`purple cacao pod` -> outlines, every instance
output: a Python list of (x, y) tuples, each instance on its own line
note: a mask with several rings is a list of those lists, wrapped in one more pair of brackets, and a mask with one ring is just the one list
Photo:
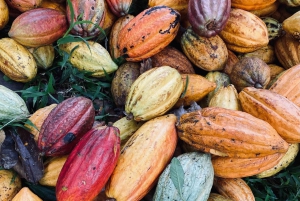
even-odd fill
[(210, 1), (204, 0), (190, 0), (188, 7), (188, 19), (191, 25), (194, 32), (200, 36), (207, 37), (211, 37), (216, 35), (222, 30), (226, 23), (228, 19), (230, 14), (231, 4), (231, 0), (214, 0), (216, 1), (208, 0)]

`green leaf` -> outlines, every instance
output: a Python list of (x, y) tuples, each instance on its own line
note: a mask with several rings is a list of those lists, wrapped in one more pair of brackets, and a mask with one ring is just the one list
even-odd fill
[(171, 161), (170, 172), (170, 177), (178, 193), (182, 199), (183, 200), (184, 200), (183, 197), (182, 190), (184, 182), (184, 172), (180, 162), (175, 156)]

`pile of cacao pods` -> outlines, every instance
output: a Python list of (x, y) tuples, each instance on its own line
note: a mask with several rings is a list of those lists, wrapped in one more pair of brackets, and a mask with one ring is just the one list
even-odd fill
[[(292, 163), (298, 154), (300, 138), (300, 29), (300, 13), (297, 9), (300, 5), (300, 1), (278, 0), (151, 0), (147, 1), (121, 0), (98, 0), (92, 1), (72, 0), (0, 0), (0, 71), (13, 82), (29, 83), (41, 72), (53, 68), (58, 50), (69, 55), (68, 62), (80, 71), (91, 71), (91, 77), (100, 79), (108, 75), (113, 75), (110, 91), (115, 107), (123, 111), (125, 115), (113, 122), (96, 122), (93, 100), (83, 96), (69, 97), (57, 104), (50, 104), (31, 113), (20, 95), (5, 86), (0, 86), (0, 121), (11, 122), (29, 118), (33, 125), (26, 124), (43, 158), (43, 173), (37, 182), (41, 185), (55, 187), (57, 201), (89, 201), (104, 200), (129, 201), (148, 200), (255, 201), (255, 196), (243, 178), (252, 176), (262, 178), (274, 176)], [(11, 169), (2, 169), (0, 173), (2, 181), (0, 195), (2, 200), (43, 200), (21, 183), (22, 175), (16, 175)], [(132, 12), (132, 7), (141, 8), (138, 12)], [(67, 42), (70, 36), (79, 40)], [(6, 133), (1, 130), (1, 137)]]

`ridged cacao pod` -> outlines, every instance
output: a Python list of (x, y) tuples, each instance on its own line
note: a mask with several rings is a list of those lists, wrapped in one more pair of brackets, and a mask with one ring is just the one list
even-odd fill
[(87, 132), (84, 136), (78, 143), (68, 157), (59, 175), (56, 187), (56, 195), (58, 201), (93, 200), (101, 191), (107, 182), (110, 176), (114, 170), (119, 158), (120, 152), (120, 143), (119, 130), (113, 126), (103, 126), (94, 128)]
[(127, 118), (125, 117), (122, 118), (117, 121), (112, 125), (118, 128), (120, 132), (121, 148), (122, 148), (132, 135), (142, 126), (144, 122), (138, 122), (134, 120), (127, 120)]
[(42, 185), (55, 187), (57, 183), (58, 177), (61, 171), (61, 170), (67, 159), (68, 155), (63, 155), (65, 156), (60, 156), (48, 158), (44, 163), (44, 173), (43, 177), (39, 180), (39, 183)]
[(293, 143), (295, 144), (290, 144), (289, 147), (288, 151), (285, 154), (281, 159), (278, 164), (277, 164), (271, 168), (260, 173), (256, 175), (254, 175), (258, 178), (264, 178), (273, 176), (286, 168), (294, 161), (299, 152), (299, 143)]
[(300, 44), (298, 40), (294, 39), (291, 35), (287, 34), (285, 34), (285, 35), (277, 39), (274, 44), (274, 48), (276, 56), (281, 65), (286, 69), (288, 69), (296, 65), (300, 64)]
[(38, 8), (40, 5), (42, 1), (43, 0), (6, 0), (6, 2), (10, 8), (16, 9), (20, 11), (21, 12), (23, 12)]
[(2, 85), (0, 85), (0, 121), (4, 122), (8, 122), (22, 120), (27, 118), (30, 114), (28, 110), (27, 106), (25, 102), (17, 93), (6, 87)]
[(115, 15), (118, 17), (119, 17), (129, 14), (128, 12), (129, 12), (130, 7), (132, 3), (132, 0), (107, 0), (108, 5), (110, 9), (113, 13)]
[(26, 124), (25, 125), (29, 130), (30, 133), (34, 135), (35, 142), (36, 141), (38, 141), (39, 131), (40, 130), (43, 123), (51, 111), (53, 109), (58, 105), (56, 104), (52, 104), (48, 106), (46, 106), (35, 111), (29, 118), (29, 120), (33, 123), (36, 128), (33, 127), (33, 126)]
[(83, 40), (78, 42), (72, 42), (63, 44), (59, 46), (59, 49), (64, 51), (70, 54), (69, 60), (72, 65), (81, 71), (87, 71), (92, 72), (91, 76), (96, 77), (104, 77), (105, 73), (110, 74), (116, 71), (118, 67), (114, 62), (110, 56), (109, 52), (100, 44), (96, 42), (92, 41), (87, 41), (88, 45)]
[(300, 93), (299, 89), (300, 85), (300, 64), (292, 67), (283, 72), (279, 78), (273, 83), (269, 89), (269, 90), (279, 94), (285, 97), (290, 100), (294, 103), (299, 107), (300, 107)]
[(260, 9), (251, 10), (249, 11), (259, 17), (263, 17), (270, 16), (276, 12), (277, 12), (278, 9), (281, 4), (280, 5), (279, 1), (275, 1), (275, 2), (264, 8)]
[(228, 49), (238, 53), (242, 53), (251, 52), (256, 50), (265, 46), (269, 43), (268, 32), (266, 25), (260, 18), (253, 14), (247, 11), (240, 9), (231, 9), (230, 16), (224, 28), (218, 35), (223, 39), (226, 44)]
[(257, 57), (245, 57), (241, 59), (234, 65), (232, 70), (229, 76), (231, 82), (236, 88), (239, 93), (243, 88), (248, 87), (262, 88), (266, 88), (267, 85), (270, 81), (271, 76), (270, 71), (270, 67), (262, 60)]
[(212, 157), (212, 162), (214, 169), (215, 176), (223, 178), (239, 178), (253, 176), (273, 167), (274, 165), (278, 164), (281, 159), (285, 154), (286, 153), (274, 153), (276, 154), (267, 155), (262, 157), (248, 158), (237, 158), (218, 156)]
[(116, 166), (105, 188), (106, 195), (110, 198), (113, 198), (119, 201), (137, 201), (142, 199), (151, 189), (155, 185), (157, 180), (170, 161), (174, 153), (177, 143), (177, 136), (175, 124), (176, 122), (176, 116), (172, 114), (169, 114), (152, 119), (146, 122), (132, 135), (123, 148)]
[(109, 50), (110, 54), (113, 59), (116, 59), (120, 57), (122, 53), (119, 51), (118, 46), (118, 40), (120, 31), (128, 22), (134, 18), (134, 16), (129, 14), (128, 14), (118, 18), (114, 24), (113, 24), (110, 35), (109, 36)]
[(214, 178), (214, 174), (213, 167), (211, 161), (211, 156), (208, 154), (196, 152), (190, 152), (179, 155), (180, 156), (176, 157), (180, 163), (184, 172), (184, 180), (182, 186), (182, 195), (179, 195), (177, 190), (173, 183), (171, 176), (171, 165), (172, 163), (168, 165), (160, 176), (156, 188), (154, 196), (153, 201), (167, 201), (180, 200), (182, 199), (188, 201), (207, 201), (212, 187)]
[(21, 179), (19, 175), (14, 172), (13, 170), (9, 170), (1, 169), (0, 172), (0, 186), (1, 196), (1, 200), (5, 201), (9, 201), (13, 199), (15, 195), (19, 192), (22, 187)]
[(268, 31), (268, 35), (269, 41), (275, 39), (284, 35), (285, 33), (282, 27), (282, 23), (281, 23), (277, 20), (271, 17), (261, 17), (262, 21), (263, 20), (267, 27)]
[(4, 38), (0, 39), (0, 70), (8, 77), (13, 80), (17, 82), (28, 82), (32, 80), (36, 76), (37, 72), (37, 65), (33, 56), (25, 47), (17, 42), (13, 39), (9, 38)]
[(262, 9), (270, 5), (276, 1), (277, 0), (262, 0), (264, 1), (258, 0), (231, 0), (232, 7), (235, 8), (243, 9), (248, 11), (249, 10), (253, 10)]
[(131, 86), (138, 77), (139, 77), (140, 73), (140, 64), (136, 62), (124, 62), (118, 69), (115, 74), (111, 83), (111, 90), (112, 96), (116, 105), (119, 106), (123, 106), (125, 105), (127, 96), (129, 92)]
[(42, 199), (40, 198), (35, 194), (27, 187), (23, 187), (15, 196), (12, 200), (13, 201), (42, 201)]
[(239, 61), (239, 59), (236, 54), (229, 50), (228, 51), (228, 58), (224, 67), (222, 71), (223, 72), (227, 74), (230, 74), (232, 71), (233, 66)]
[(300, 127), (297, 125), (300, 125), (300, 108), (291, 101), (279, 94), (269, 90), (265, 89), (257, 89), (253, 87), (248, 87), (243, 89), (239, 94), (239, 99), (240, 99), (243, 111), (244, 111), (252, 115), (269, 123), (287, 143), (300, 143)]
[(200, 110), (184, 114), (180, 118), (179, 124), (177, 125), (179, 138), (189, 144), (201, 151), (216, 154), (220, 152), (230, 157), (247, 158), (261, 157), (264, 156), (277, 153), (285, 153), (288, 148), (288, 143), (284, 141), (272, 126), (266, 122), (251, 115), (245, 112), (217, 107), (207, 107)]
[(189, 0), (180, 0), (176, 1), (172, 0), (149, 0), (148, 3), (148, 7), (152, 7), (162, 5), (164, 5), (176, 10), (182, 15), (187, 15), (188, 9), (188, 4)]
[(241, 178), (226, 178), (214, 177), (214, 181), (213, 185), (217, 192), (221, 193), (220, 194), (233, 200), (256, 201), (253, 193), (249, 185)]
[(230, 14), (231, 4), (231, 0), (218, 0), (213, 2), (205, 0), (189, 0), (188, 7), (188, 19), (192, 27), (193, 31), (199, 35), (200, 36), (207, 37), (211, 37), (217, 35), (224, 27), (228, 19)]
[(159, 52), (172, 42), (176, 35), (179, 29), (180, 14), (175, 10), (169, 7), (165, 6), (156, 6), (144, 10), (127, 23), (121, 30), (119, 34), (118, 43), (118, 48), (121, 53), (126, 59), (128, 61), (141, 61), (150, 57), (154, 55)]
[(164, 66), (166, 65), (174, 68), (180, 72), (178, 73), (187, 74), (193, 74), (196, 72), (195, 71), (192, 64), (189, 60), (182, 52), (175, 48), (171, 46), (167, 46), (161, 51), (151, 57), (150, 57), (152, 65), (152, 67), (157, 67)]
[(71, 31), (74, 35), (78, 35), (82, 37), (86, 37), (93, 36), (95, 37), (99, 35), (101, 31), (98, 27), (102, 27), (104, 20), (106, 10), (105, 9), (105, 5), (104, 0), (90, 0), (86, 1), (80, 0), (71, 0), (71, 3), (73, 7), (74, 13), (74, 17), (75, 18), (71, 19), (71, 14), (70, 7), (68, 4), (66, 7), (66, 14), (69, 25), (72, 21), (74, 22), (78, 21), (78, 18), (81, 14), (81, 16), (80, 20), (87, 21), (92, 22), (90, 23), (81, 23), (77, 24), (73, 27)]
[(61, 3), (53, 1), (54, 0), (42, 0), (42, 1), (39, 7), (42, 8), (49, 8), (57, 10), (65, 14), (66, 14), (66, 6), (64, 2)]
[(53, 45), (49, 45), (45, 46), (41, 46), (36, 48), (30, 48), (28, 49), (32, 54), (36, 62), (37, 66), (38, 67), (42, 69), (47, 69), (51, 67), (54, 61), (55, 55), (55, 50)]
[(67, 19), (65, 15), (59, 11), (53, 9), (45, 8), (37, 8), (29, 11), (25, 12), (20, 15), (14, 20), (10, 29), (8, 33), (9, 37), (15, 40), (21, 44), (28, 47), (37, 47), (41, 46), (50, 45), (58, 39), (63, 36), (68, 27)]
[(222, 70), (224, 67), (228, 58), (228, 53), (226, 45), (222, 39), (217, 35), (208, 38), (200, 36), (193, 31), (190, 27), (181, 37), (181, 46), (184, 53), (194, 65), (206, 71), (213, 71)]
[(298, 26), (295, 24), (298, 24), (300, 21), (300, 11), (298, 11), (291, 16), (286, 19), (282, 22), (282, 27), (284, 31), (288, 34), (289, 34), (295, 38), (295, 39), (299, 40), (300, 38), (300, 30)]
[(176, 103), (174, 107), (186, 106), (190, 106), (193, 102), (197, 102), (204, 98), (205, 96), (216, 88), (216, 84), (215, 83), (210, 81), (204, 77), (200, 75), (196, 74), (181, 74), (182, 79), (184, 84), (184, 90), (186, 87), (186, 90), (183, 97), (180, 97), (178, 101)]
[(235, 110), (242, 110), (241, 107), (237, 91), (234, 85), (232, 84), (227, 85), (229, 86), (221, 86), (221, 87), (212, 97), (209, 103), (208, 107), (220, 107)]
[(300, 1), (298, 0), (279, 0), (279, 2), (286, 5), (291, 7), (295, 7), (300, 6)]
[(266, 63), (267, 64), (275, 63), (277, 59), (276, 59), (274, 47), (272, 45), (268, 45), (252, 52), (247, 53), (243, 53), (237, 54), (238, 58), (241, 59), (245, 57), (255, 57), (260, 59)]
[(41, 128), (38, 140), (38, 146), (42, 153), (48, 156), (55, 156), (69, 154), (76, 144), (84, 134), (92, 128), (94, 121), (95, 114), (95, 110), (93, 104), (91, 100), (80, 96), (76, 97), (69, 98), (60, 103), (53, 109), (51, 111), (43, 123)]
[(214, 192), (211, 192), (207, 201), (233, 201), (233, 200), (222, 195)]
[(6, 0), (0, 0), (0, 12), (1, 10), (0, 15), (0, 30), (4, 28), (7, 24), (9, 21), (9, 10), (7, 5), (5, 1)]
[(153, 68), (141, 74), (134, 82), (131, 86), (126, 101), (125, 108), (128, 118), (133, 118), (137, 121), (145, 121), (164, 114), (173, 107), (180, 97), (183, 90), (183, 84), (181, 76), (179, 72), (175, 69), (168, 66), (159, 67)]

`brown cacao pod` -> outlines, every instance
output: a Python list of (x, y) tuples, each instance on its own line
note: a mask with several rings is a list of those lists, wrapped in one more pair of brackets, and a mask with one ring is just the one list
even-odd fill
[(233, 200), (222, 195), (217, 193), (212, 192), (211, 194), (210, 192), (210, 195), (207, 201), (233, 201)]
[(300, 44), (298, 40), (294, 39), (291, 35), (287, 34), (285, 34), (285, 35), (279, 38), (275, 41), (274, 48), (276, 56), (281, 65), (286, 69), (290, 68), (295, 65), (300, 64)]
[(271, 76), (270, 71), (270, 67), (262, 60), (257, 57), (245, 57), (241, 59), (234, 65), (232, 70), (229, 76), (231, 82), (236, 88), (239, 93), (243, 88), (247, 87), (264, 88), (265, 88), (270, 81)]
[(277, 153), (285, 153), (288, 148), (288, 143), (284, 141), (272, 126), (266, 122), (251, 115), (245, 112), (217, 107), (207, 107), (200, 110), (184, 114), (180, 118), (179, 124), (177, 125), (178, 131), (178, 135), (180, 139), (202, 151), (218, 155), (220, 152), (230, 157), (247, 158), (261, 157), (264, 156)]
[(255, 201), (255, 198), (253, 193), (249, 185), (241, 178), (226, 178), (214, 177), (214, 181), (213, 185), (217, 192), (224, 196), (233, 200), (240, 200)]
[(176, 116), (172, 114), (169, 114), (152, 119), (146, 122), (132, 135), (123, 148), (116, 166), (105, 188), (106, 195), (110, 198), (113, 198), (120, 201), (141, 200), (151, 189), (155, 185), (157, 180), (170, 161), (174, 153), (177, 142), (177, 136), (175, 124), (176, 120)]
[(188, 19), (194, 32), (200, 36), (207, 37), (211, 37), (217, 35), (224, 27), (229, 17), (230, 12), (231, 8), (231, 0), (218, 0), (213, 3), (209, 1), (205, 0), (189, 0), (188, 5)]
[(93, 200), (100, 192), (107, 182), (117, 163), (120, 153), (120, 142), (119, 131), (116, 127), (108, 125), (110, 126), (97, 127), (92, 129), (88, 132), (85, 135), (78, 143), (68, 157), (64, 165), (63, 166), (58, 178), (56, 188), (56, 196), (58, 201), (77, 200)]
[(266, 64), (275, 63), (276, 61), (275, 51), (273, 46), (272, 45), (268, 45), (252, 52), (242, 54), (242, 53), (237, 55), (239, 59), (241, 59), (245, 57), (255, 57), (260, 59), (266, 63)]
[(23, 13), (16, 18), (13, 22), (11, 27), (8, 33), (9, 37), (15, 40), (21, 44), (28, 47), (37, 47), (41, 46), (50, 45), (58, 39), (63, 36), (68, 27), (67, 19), (65, 15), (59, 11), (53, 9), (45, 8), (36, 8)]
[(78, 96), (80, 97), (73, 97), (66, 99), (60, 103), (53, 109), (51, 111), (43, 123), (40, 132), (38, 140), (38, 146), (42, 153), (48, 156), (55, 156), (69, 154), (76, 144), (84, 134), (92, 128), (94, 122), (95, 110), (93, 104), (91, 100), (84, 97)]
[(181, 38), (181, 46), (184, 53), (194, 65), (206, 71), (215, 71), (223, 69), (228, 58), (228, 53), (226, 45), (222, 39), (217, 35), (209, 38), (200, 36), (193, 31), (194, 30), (188, 28)]
[(167, 46), (161, 51), (151, 57), (150, 58), (152, 63), (152, 67), (157, 67), (164, 66), (166, 65), (171, 67), (174, 68), (180, 72), (178, 73), (187, 74), (191, 74), (195, 73), (195, 71), (192, 64), (189, 60), (182, 52), (175, 48), (171, 46)]
[(215, 176), (223, 178), (240, 178), (244, 177), (253, 176), (273, 167), (274, 165), (278, 164), (281, 159), (285, 154), (286, 153), (276, 153), (274, 154), (252, 158), (237, 158), (218, 156), (212, 157), (212, 162), (214, 169)]
[(127, 96), (129, 92), (130, 88), (133, 83), (138, 77), (140, 74), (140, 64), (136, 62), (126, 62), (120, 66), (116, 72), (112, 80), (111, 86), (111, 90), (112, 96), (116, 105), (119, 106), (123, 106), (125, 105)]
[(169, 7), (165, 6), (155, 6), (144, 10), (127, 23), (121, 30), (119, 34), (118, 41), (118, 48), (121, 53), (126, 59), (128, 61), (141, 61), (150, 57), (154, 55), (159, 52), (172, 42), (176, 35), (178, 31), (179, 27), (180, 16), (179, 12)]
[(231, 9), (230, 16), (225, 26), (219, 35), (223, 40), (226, 44), (228, 49), (238, 53), (242, 53), (251, 52), (256, 50), (265, 46), (269, 43), (268, 35), (268, 31), (266, 25), (260, 18), (253, 14), (245, 10), (239, 9)]
[(235, 53), (230, 50), (228, 50), (228, 58), (225, 65), (223, 70), (221, 71), (227, 74), (230, 74), (232, 71), (233, 67), (239, 60), (239, 59)]
[(290, 100), (294, 103), (299, 107), (300, 107), (300, 93), (299, 89), (300, 85), (300, 64), (292, 67), (284, 71), (278, 79), (270, 86), (269, 90), (270, 90), (283, 96)]
[(101, 30), (98, 28), (103, 26), (106, 9), (105, 11), (105, 5), (104, 0), (95, 0), (91, 1), (91, 0), (87, 1), (77, 0), (71, 0), (71, 3), (73, 7), (74, 14), (74, 18), (72, 20), (71, 18), (71, 14), (70, 7), (68, 4), (66, 7), (66, 13), (67, 19), (69, 23), (78, 21), (78, 18), (81, 14), (81, 16), (80, 20), (87, 21), (92, 22), (90, 23), (81, 23), (77, 24), (72, 28), (71, 33), (84, 37), (95, 37), (99, 35), (101, 31)]
[(264, 8), (260, 9), (251, 10), (249, 11), (259, 17), (262, 17), (269, 16), (276, 12), (279, 7), (281, 4), (280, 5), (279, 1), (275, 1), (275, 2)]
[(248, 87), (243, 89), (239, 94), (239, 99), (240, 99), (243, 111), (244, 111), (252, 115), (269, 123), (287, 143), (300, 143), (300, 127), (297, 125), (300, 125), (300, 108), (291, 101), (279, 94), (269, 90), (265, 89), (257, 89), (253, 87)]

